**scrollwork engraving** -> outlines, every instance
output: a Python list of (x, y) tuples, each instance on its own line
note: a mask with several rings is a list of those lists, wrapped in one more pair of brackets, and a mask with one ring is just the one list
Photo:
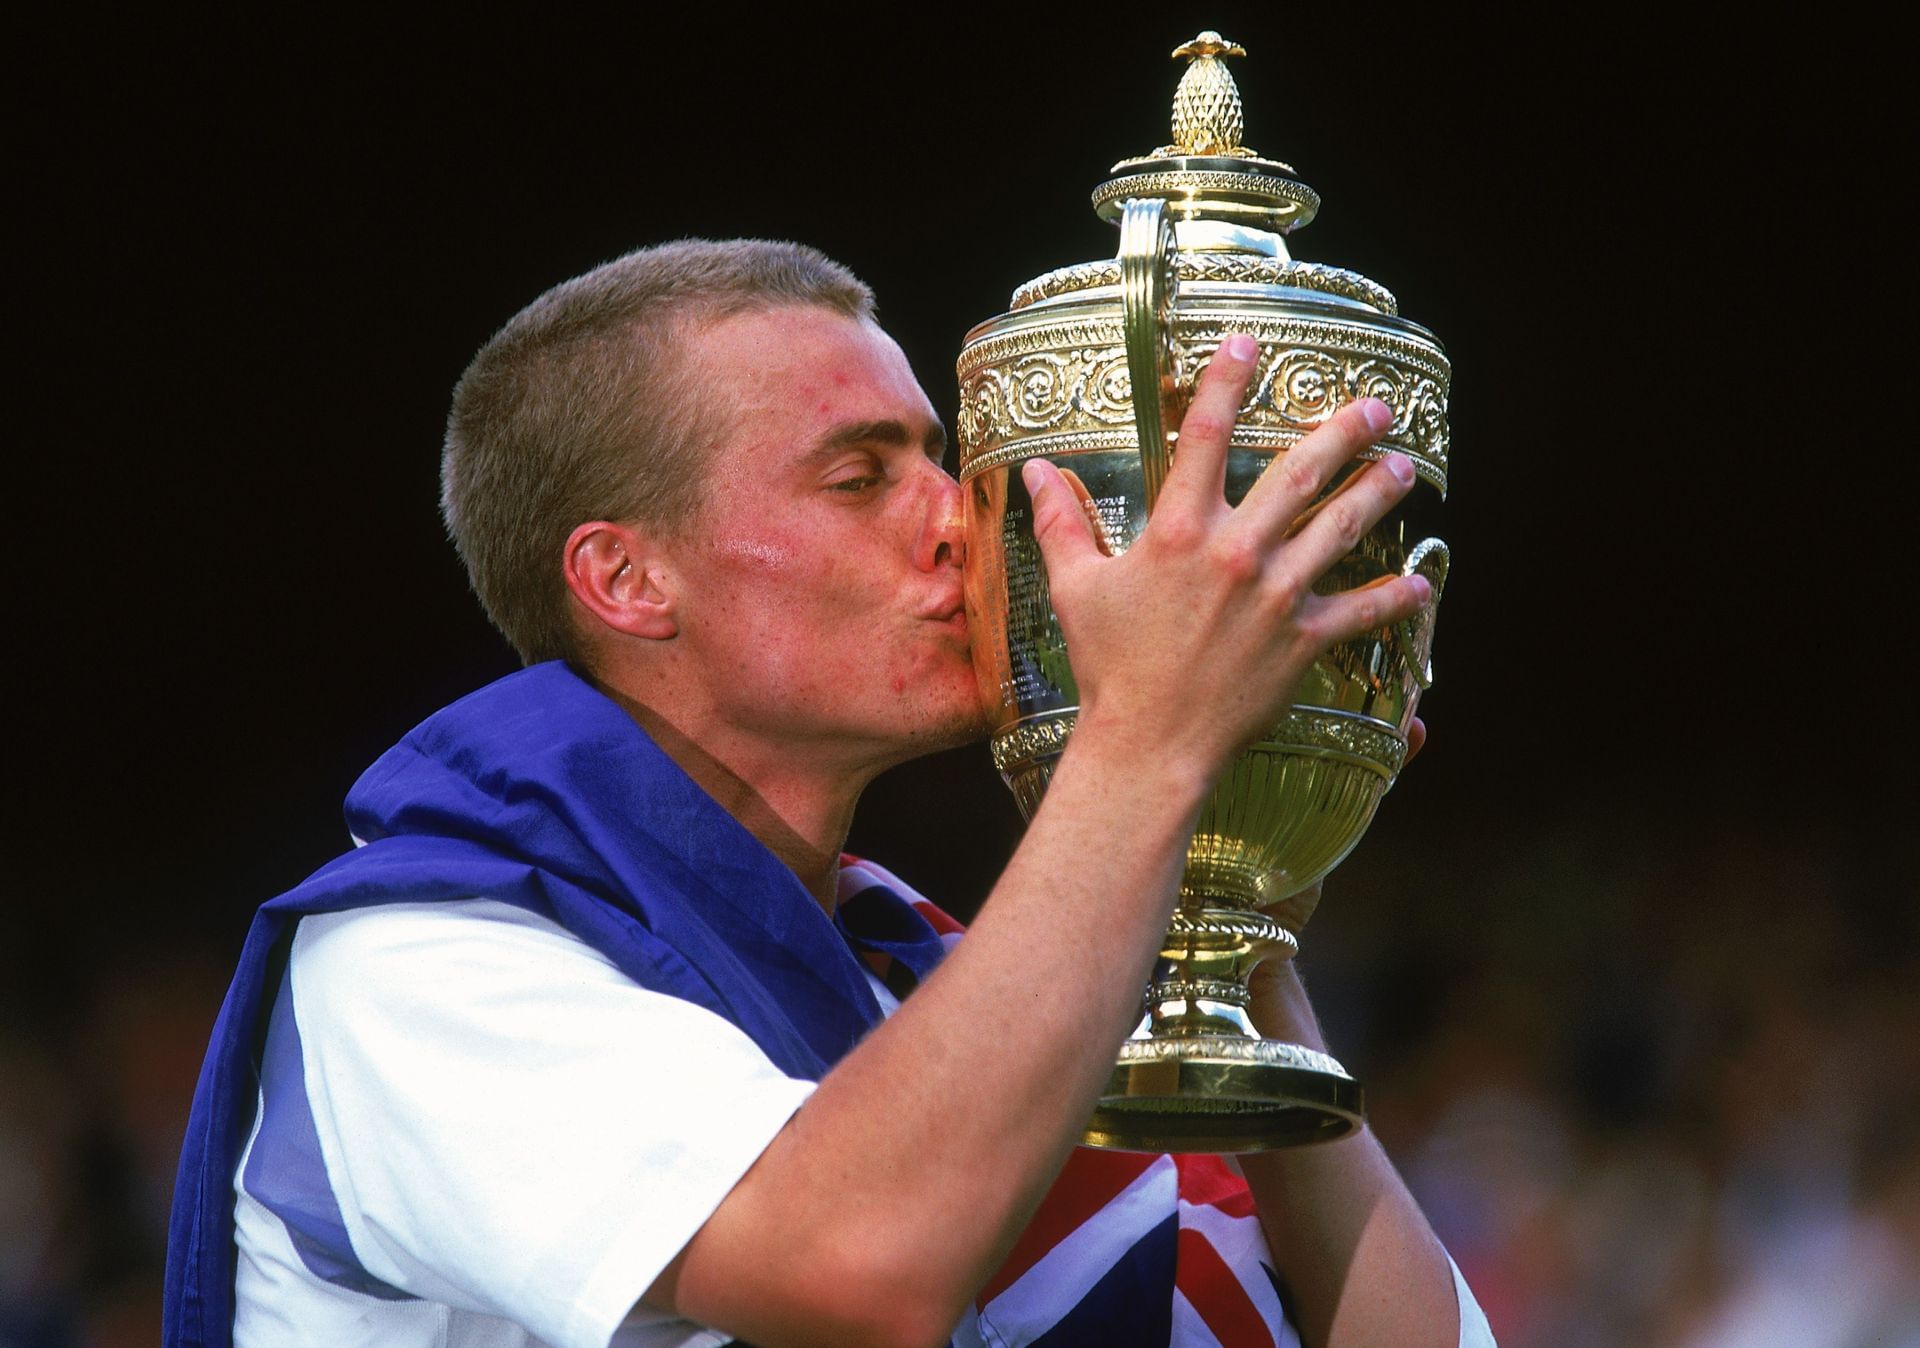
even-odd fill
[[(1208, 312), (1177, 317), (1173, 327), (1180, 383), (1190, 389), (1228, 331), (1250, 330), (1263, 345), (1260, 369), (1234, 432), (1235, 447), (1282, 450), (1356, 398), (1376, 396), (1393, 408), (1396, 420), (1373, 457), (1395, 450), (1409, 454), (1421, 475), (1444, 494), (1448, 472), (1447, 384), (1451, 369), (1437, 347), (1352, 324)], [(959, 427), (963, 481), (1000, 464), (1037, 454), (1131, 447), (1132, 396), (1117, 326), (1076, 321), (1014, 331), (985, 339), (962, 354)]]
[(1035, 431), (1050, 429), (1070, 414), (1078, 404), (1078, 390), (1084, 378), (1079, 363), (1067, 356), (1052, 352), (1035, 352), (1022, 357), (1007, 370), (1001, 385), (1007, 392), (1005, 406), (1012, 424), (1022, 430)]

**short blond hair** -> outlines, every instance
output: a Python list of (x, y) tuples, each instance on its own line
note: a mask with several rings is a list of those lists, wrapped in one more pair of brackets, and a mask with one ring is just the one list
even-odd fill
[(697, 365), (685, 358), (693, 339), (713, 323), (736, 314), (794, 305), (824, 307), (860, 320), (874, 317), (871, 290), (842, 265), (803, 245), (761, 240), (687, 240), (633, 251), (546, 292), (514, 317), (480, 349), (455, 388), (442, 457), (442, 516), (484, 610), (526, 663), (582, 656), (568, 607), (561, 555), (573, 527), (596, 518), (636, 523), (672, 534), (694, 518), (702, 498), (708, 460), (727, 426), (727, 402), (697, 385)]

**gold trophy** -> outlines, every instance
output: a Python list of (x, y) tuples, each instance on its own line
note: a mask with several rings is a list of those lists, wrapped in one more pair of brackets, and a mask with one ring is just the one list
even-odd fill
[(1419, 616), (1333, 648), (1311, 668), (1281, 724), (1229, 767), (1200, 816), (1141, 1024), (1126, 1044), (1084, 1139), (1090, 1146), (1157, 1151), (1241, 1152), (1336, 1139), (1363, 1118), (1363, 1090), (1329, 1055), (1256, 1035), (1248, 1019), (1248, 974), (1258, 962), (1296, 953), (1295, 935), (1263, 911), (1320, 880), (1354, 848), (1403, 763), (1417, 698), (1430, 681), (1429, 651), (1449, 554), (1438, 538), (1410, 539), (1409, 517), (1446, 492), (1450, 365), (1434, 336), (1400, 317), (1392, 294), (1352, 271), (1291, 259), (1283, 237), (1313, 219), (1320, 200), (1288, 167), (1243, 147), (1241, 99), (1222, 58), (1245, 52), (1207, 31), (1172, 53), (1189, 61), (1174, 98), (1172, 145), (1120, 163), (1092, 195), (1095, 212), (1121, 226), (1118, 257), (1054, 270), (1018, 288), (1007, 312), (972, 329), (958, 361), (960, 463), (967, 515), (967, 599), (983, 693), (993, 712), (992, 758), (1029, 818), (1074, 727), (1078, 695), (1017, 468), (1027, 457), (1045, 455), (1080, 477), (1108, 548), (1122, 551), (1146, 523), (1176, 444), (1181, 401), (1225, 335), (1246, 331), (1262, 346), (1255, 378), (1231, 440), (1226, 491), (1235, 504), (1271, 461), (1350, 401), (1372, 395), (1396, 414), (1373, 459), (1395, 449), (1411, 457), (1422, 484), (1323, 581), (1328, 590), (1346, 590), (1388, 574), (1425, 574), (1433, 600)]

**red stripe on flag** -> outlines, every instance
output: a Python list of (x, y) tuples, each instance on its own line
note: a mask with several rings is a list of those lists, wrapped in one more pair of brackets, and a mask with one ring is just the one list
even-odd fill
[(1231, 1216), (1244, 1217), (1256, 1215), (1251, 1193), (1243, 1177), (1219, 1157), (1210, 1155), (1175, 1155), (1174, 1160), (1177, 1168), (1179, 1197), (1187, 1202), (1211, 1206)]
[(913, 906), (930, 925), (938, 935), (954, 935), (964, 933), (965, 927), (930, 901), (921, 898), (913, 901)]
[(981, 1308), (1013, 1284), (1048, 1253), (1104, 1207), (1161, 1157), (1148, 1154), (1099, 1151), (1076, 1147), (1011, 1252), (1007, 1260), (977, 1296), (976, 1305)]
[(1194, 1229), (1180, 1229), (1178, 1237), (1178, 1256), (1174, 1282), (1224, 1348), (1274, 1348), (1277, 1340), (1237, 1278), (1204, 1234)]

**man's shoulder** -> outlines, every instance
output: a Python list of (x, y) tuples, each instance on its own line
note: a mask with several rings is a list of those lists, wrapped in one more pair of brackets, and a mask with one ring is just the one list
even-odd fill
[(350, 957), (378, 957), (387, 952), (417, 955), (472, 944), (476, 949), (498, 944), (524, 946), (559, 944), (589, 949), (551, 918), (523, 906), (484, 896), (457, 899), (389, 902), (303, 916), (295, 929), (295, 948), (306, 963)]
[(396, 902), (304, 916), (295, 927), (289, 960), (304, 1000), (314, 997), (360, 1000), (387, 989), (404, 992), (487, 983), (535, 983), (563, 972), (568, 982), (609, 978), (626, 981), (605, 956), (548, 917), (521, 906), (485, 897)]

